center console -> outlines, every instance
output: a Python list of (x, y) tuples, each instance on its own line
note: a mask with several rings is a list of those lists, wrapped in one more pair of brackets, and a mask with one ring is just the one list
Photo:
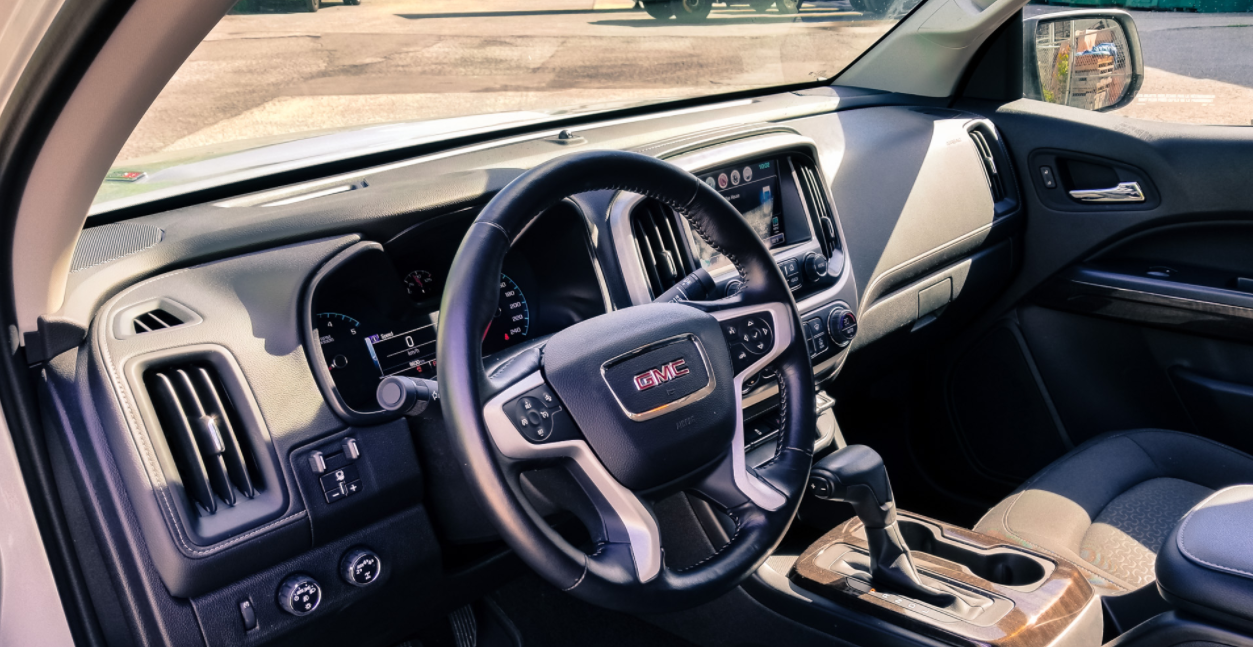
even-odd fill
[(1098, 601), (1084, 574), (1073, 565), (994, 538), (920, 516), (897, 511), (881, 458), (865, 446), (849, 446), (816, 463), (809, 489), (816, 497), (851, 502), (858, 515), (828, 532), (801, 554), (789, 577), (799, 587), (853, 611), (873, 616), (893, 625), (950, 644), (991, 645), (1024, 645), (1101, 644), (1102, 622)]

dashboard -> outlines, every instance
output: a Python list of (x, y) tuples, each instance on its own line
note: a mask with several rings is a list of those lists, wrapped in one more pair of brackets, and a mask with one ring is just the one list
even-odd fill
[[(359, 419), (382, 414), (374, 393), (381, 378), (398, 375), (435, 379), (438, 373), (436, 349), (440, 302), (446, 297), (443, 288), (456, 251), (477, 210), (468, 210), (409, 229), (382, 245), (367, 243), (355, 247), (329, 262), (311, 283), (309, 311), (311, 330), (309, 348), (325, 391), (344, 416)], [(593, 257), (584, 218), (574, 205), (564, 202), (543, 215), (518, 239), (503, 263), (496, 313), (483, 335), (482, 353), (485, 358), (608, 311)]]
[[(422, 609), (436, 616), (479, 597), (512, 573), (492, 525), (471, 497), (438, 406), (406, 419), (378, 407), (374, 392), (384, 375), (439, 376), (435, 347), (441, 304), (460, 297), (444, 289), (449, 269), (467, 229), (485, 203), (525, 169), (569, 151), (569, 145), (538, 135), (319, 180), (218, 204), (201, 205), (88, 229), (79, 245), (104, 248), (138, 228), (158, 230), (157, 245), (72, 273), (58, 331), (81, 325), (81, 336), (64, 348), (47, 339), (47, 401), (63, 403), (61, 440), (78, 463), (67, 464), (91, 527), (77, 542), (111, 541), (102, 566), (126, 581), (119, 591), (151, 591), (155, 600), (129, 599), (136, 642), (221, 645), (316, 644), (397, 644), (404, 635), (382, 635)], [(1010, 219), (993, 203), (970, 128), (987, 123), (968, 114), (894, 106), (848, 109), (842, 99), (788, 93), (731, 105), (584, 127), (581, 145), (636, 150), (676, 163), (715, 188), (742, 214), (772, 252), (801, 316), (818, 389), (840, 375), (849, 356), (872, 358), (881, 346), (900, 352), (959, 311), (954, 305), (989, 298), (1010, 270), (1004, 261)], [(517, 239), (502, 265), (495, 315), (481, 342), (485, 361), (500, 361), (577, 322), (654, 300), (703, 267), (710, 274), (709, 299), (734, 294), (738, 276), (676, 213), (645, 196), (608, 189), (572, 196), (541, 215)], [(195, 436), (179, 437), (170, 393), (153, 390), (160, 376), (202, 375), (235, 435), (229, 469), (196, 464)], [(769, 459), (777, 427), (778, 390), (769, 368), (744, 383), (746, 459), (751, 466)], [(320, 607), (301, 617), (275, 604), (276, 595), (297, 574), (320, 587)], [(367, 547), (383, 566), (366, 587), (343, 580), (340, 562)], [(536, 510), (547, 518), (567, 508), (536, 479)], [(820, 420), (815, 443), (832, 442), (837, 426)], [(241, 622), (241, 601), (248, 601), (260, 630)], [(150, 316), (169, 322), (161, 329), (140, 330)], [(354, 189), (327, 195), (325, 188), (350, 184)], [(337, 472), (351, 489), (336, 489)]]

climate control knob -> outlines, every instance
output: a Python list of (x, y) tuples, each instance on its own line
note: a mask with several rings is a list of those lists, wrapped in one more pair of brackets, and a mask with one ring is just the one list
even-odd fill
[(285, 611), (297, 616), (302, 616), (310, 614), (318, 607), (322, 594), (322, 589), (318, 582), (311, 577), (304, 575), (292, 575), (283, 581), (278, 590), (278, 604)]
[(347, 553), (342, 560), (340, 569), (341, 575), (346, 582), (354, 586), (365, 587), (375, 582), (381, 574), (381, 561), (377, 554), (367, 548), (354, 548)]
[(848, 346), (856, 334), (858, 323), (855, 314), (845, 306), (841, 304), (832, 310), (828, 318), (828, 331), (834, 344), (841, 348)]

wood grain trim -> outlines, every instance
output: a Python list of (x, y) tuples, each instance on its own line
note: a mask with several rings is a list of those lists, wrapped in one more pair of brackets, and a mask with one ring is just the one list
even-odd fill
[(1093, 589), (1081, 571), (1069, 562), (1029, 551), (999, 539), (912, 514), (900, 513), (901, 517), (939, 526), (945, 538), (983, 549), (1006, 547), (1043, 558), (1057, 565), (1039, 586), (1013, 587), (994, 583), (966, 572), (952, 562), (916, 551), (912, 553), (917, 566), (929, 573), (970, 585), (1012, 600), (1015, 607), (995, 624), (983, 627), (966, 622), (941, 622), (911, 613), (901, 606), (851, 587), (845, 576), (817, 565), (821, 553), (836, 544), (846, 544), (865, 549), (867, 544), (860, 520), (853, 518), (824, 535), (801, 555), (789, 577), (800, 586), (842, 604), (949, 643), (1006, 647), (1039, 647), (1050, 644), (1069, 629), (1094, 597)]

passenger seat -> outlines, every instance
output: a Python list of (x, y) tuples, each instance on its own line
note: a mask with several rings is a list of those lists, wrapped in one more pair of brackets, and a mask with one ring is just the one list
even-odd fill
[(1155, 583), (1155, 559), (1166, 537), (1185, 513), (1213, 491), (1236, 484), (1253, 484), (1253, 456), (1196, 435), (1162, 430), (1135, 430), (1101, 435), (1081, 445), (1038, 473), (982, 517), (974, 530), (1069, 560), (1083, 570), (1099, 596), (1119, 596)]

